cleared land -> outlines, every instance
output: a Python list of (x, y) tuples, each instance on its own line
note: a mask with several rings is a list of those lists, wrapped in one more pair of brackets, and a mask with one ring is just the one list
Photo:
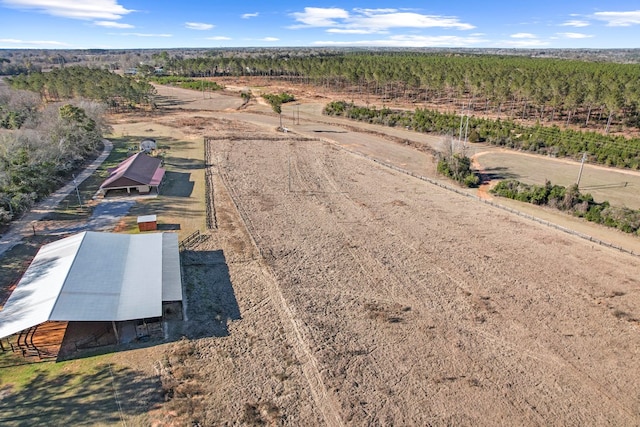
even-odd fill
[[(598, 247), (508, 214), (384, 167), (325, 142), (283, 137), (276, 141), (257, 130), (253, 139), (216, 140), (211, 146), (216, 170), (233, 198), (268, 267), (261, 280), (257, 276), (252, 285), (271, 289), (268, 303), (240, 304), (240, 313), (259, 307), (264, 319), (279, 319), (307, 381), (313, 400), (307, 403), (309, 408), (319, 408), (325, 424), (388, 424), (403, 425), (454, 424), (601, 424), (624, 425), (637, 423), (640, 404), (635, 376), (640, 370), (638, 323), (640, 299), (635, 258)], [(287, 417), (296, 415), (275, 396), (271, 400)], [(217, 359), (201, 361), (203, 369)]]
[[(194, 92), (160, 88), (165, 110), (158, 114), (121, 121), (114, 126), (116, 136), (167, 138), (169, 171), (180, 173), (166, 197), (137, 203), (120, 229), (132, 230), (137, 214), (156, 213), (167, 224), (180, 224), (181, 236), (201, 228), (207, 239), (182, 257), (188, 320), (174, 333), (188, 338), (165, 345), (120, 352), (102, 359), (148, 378), (160, 379), (168, 401), (143, 417), (140, 407), (120, 413), (129, 425), (259, 425), (636, 425), (640, 420), (640, 325), (638, 259), (518, 217), (379, 164), (374, 159), (429, 177), (435, 177), (435, 163), (428, 151), (443, 141), (404, 130), (381, 128), (320, 116), (318, 102), (301, 106), (301, 124), (285, 123), (292, 131), (286, 134), (274, 132), (279, 120), (266, 105), (252, 104), (240, 111), (241, 97), (214, 94), (204, 100)], [(217, 228), (204, 232), (207, 199), (215, 215)], [(540, 210), (533, 214), (574, 226), (574, 219)], [(587, 224), (588, 229), (615, 241), (622, 234)], [(116, 409), (105, 409), (109, 424), (118, 424)], [(626, 235), (623, 241), (636, 250), (638, 239)], [(34, 400), (37, 404), (57, 407), (56, 402)], [(210, 197), (205, 197), (205, 177), (209, 181)], [(213, 138), (206, 148), (202, 143), (204, 136)]]

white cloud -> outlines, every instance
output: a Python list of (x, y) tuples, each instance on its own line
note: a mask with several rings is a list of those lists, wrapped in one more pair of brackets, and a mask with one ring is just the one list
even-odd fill
[(348, 27), (365, 28), (376, 30), (385, 30), (391, 28), (431, 28), (435, 27), (446, 28), (453, 28), (461, 30), (469, 30), (475, 28), (473, 25), (462, 23), (455, 17), (449, 17), (429, 15), (423, 15), (411, 12), (373, 12), (365, 15), (353, 16), (347, 24)]
[(110, 28), (115, 28), (126, 29), (135, 28), (134, 26), (130, 24), (120, 23), (112, 21), (95, 21), (94, 23), (95, 25)]
[(55, 16), (76, 19), (85, 19), (83, 20), (96, 19), (117, 20), (130, 13), (134, 10), (129, 10), (118, 4), (117, 0), (90, 0), (76, 1), (54, 0), (1, 0), (3, 5), (12, 8), (28, 10), (33, 10)]
[(359, 13), (365, 14), (380, 13), (392, 13), (397, 11), (397, 9), (391, 8), (378, 8), (374, 9), (364, 8), (354, 8), (353, 10)]
[(233, 40), (229, 37), (223, 36), (214, 36), (210, 37), (205, 38), (208, 40), (220, 41)]
[(260, 16), (259, 15), (259, 13), (257, 12), (253, 13), (246, 13), (240, 16), (244, 19), (247, 19)]
[(365, 34), (380, 33), (380, 31), (361, 29), (345, 29), (335, 28), (331, 28), (325, 31), (328, 33), (341, 34)]
[(510, 35), (511, 38), (520, 39), (536, 39), (537, 37), (536, 35), (529, 33), (517, 33)]
[(349, 13), (345, 10), (340, 8), (325, 8), (305, 7), (304, 12), (295, 12), (291, 14), (295, 19), (303, 24), (302, 27), (310, 26), (313, 27), (325, 27), (338, 25), (337, 19), (345, 19), (349, 17)]
[(640, 9), (635, 11), (613, 12), (614, 11), (606, 12), (596, 12), (593, 16), (593, 18), (607, 22), (607, 26), (627, 26), (636, 25), (640, 24)]
[(351, 41), (317, 41), (312, 44), (322, 46), (364, 46), (387, 47), (454, 47), (475, 45), (488, 42), (489, 41), (478, 37), (441, 36), (440, 36), (395, 35), (386, 39)]
[(265, 37), (259, 40), (269, 42), (274, 42), (279, 41), (279, 38), (273, 37)]
[(171, 34), (163, 34), (143, 33), (112, 33), (111, 35), (131, 36), (140, 37), (173, 37), (173, 35)]
[(55, 41), (28, 41), (16, 39), (0, 39), (0, 43), (5, 43), (15, 45), (27, 45), (31, 46), (36, 45), (41, 45), (62, 46), (68, 46), (68, 44), (66, 43)]
[(512, 47), (523, 48), (528, 48), (546, 46), (550, 45), (550, 42), (546, 40), (542, 40), (537, 38), (520, 38), (522, 39), (510, 40), (506, 40), (495, 43), (498, 46)]
[(557, 33), (559, 36), (572, 39), (582, 39), (594, 37), (591, 35), (580, 33), (570, 32), (566, 32), (564, 33)]
[(579, 28), (580, 27), (586, 27), (591, 25), (588, 21), (580, 20), (569, 20), (559, 25), (562, 26), (567, 26)]
[(215, 25), (206, 23), (190, 22), (185, 22), (185, 26), (187, 29), (198, 30), (209, 30), (213, 28), (214, 26)]
[(456, 17), (433, 15), (425, 15), (413, 12), (401, 11), (397, 9), (353, 9), (352, 13), (340, 8), (320, 8), (306, 7), (303, 12), (297, 12), (290, 14), (300, 23), (289, 28), (294, 29), (309, 27), (332, 27), (330, 32), (344, 32), (360, 34), (383, 32), (393, 28), (451, 28), (461, 30), (469, 30), (475, 28), (472, 24), (462, 22)]

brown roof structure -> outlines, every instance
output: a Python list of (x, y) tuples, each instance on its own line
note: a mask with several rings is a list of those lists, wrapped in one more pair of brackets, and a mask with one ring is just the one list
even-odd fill
[(117, 167), (109, 171), (110, 175), (103, 183), (100, 188), (105, 191), (115, 189), (132, 188), (145, 186), (154, 187), (159, 186), (165, 173), (164, 169), (160, 168), (161, 160), (147, 155), (143, 152), (139, 152), (124, 161)]

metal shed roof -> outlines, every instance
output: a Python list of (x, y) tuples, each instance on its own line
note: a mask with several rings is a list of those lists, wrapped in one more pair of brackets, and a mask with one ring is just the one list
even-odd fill
[(161, 168), (161, 160), (147, 155), (143, 152), (139, 152), (120, 163), (115, 169), (111, 170), (109, 176), (100, 187), (104, 189), (117, 188), (129, 186), (148, 185), (155, 186), (159, 185), (164, 175), (165, 170)]
[(90, 232), (84, 232), (44, 246), (39, 251), (0, 313), (0, 337), (5, 337), (49, 320), (58, 321), (119, 321), (162, 316), (162, 301), (182, 301), (182, 293), (177, 233), (159, 233), (136, 235)]

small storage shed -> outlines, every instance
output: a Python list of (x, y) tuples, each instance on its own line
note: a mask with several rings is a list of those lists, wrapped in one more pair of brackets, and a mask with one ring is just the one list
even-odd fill
[(140, 232), (147, 231), (153, 231), (157, 230), (157, 215), (146, 215), (144, 216), (138, 216), (137, 221), (138, 227)]

